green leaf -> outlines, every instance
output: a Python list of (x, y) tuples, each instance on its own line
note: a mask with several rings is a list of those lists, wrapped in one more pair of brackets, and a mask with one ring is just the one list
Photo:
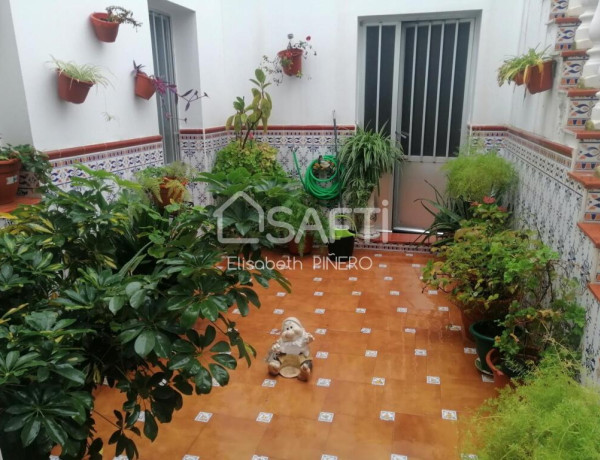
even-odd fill
[(227, 342), (223, 341), (219, 341), (219, 342), (215, 344), (211, 349), (210, 347), (210, 351), (216, 353), (221, 353), (228, 352), (231, 350), (230, 346)]
[(135, 351), (139, 356), (144, 357), (148, 355), (152, 351), (154, 347), (156, 342), (155, 335), (154, 331), (146, 330), (139, 335), (136, 340), (134, 346)]
[(144, 427), (143, 431), (145, 436), (151, 440), (154, 441), (157, 435), (158, 431), (158, 427), (155, 419), (153, 414), (147, 410), (145, 412), (145, 418)]
[(30, 445), (35, 439), (38, 435), (40, 430), (41, 425), (39, 420), (33, 418), (26, 423), (21, 432), (21, 442), (25, 447)]
[(232, 356), (228, 354), (215, 354), (217, 355), (213, 355), (213, 359), (217, 362), (230, 369), (234, 369), (237, 367), (237, 363), (236, 359)]
[(157, 332), (155, 335), (156, 342), (154, 348), (155, 353), (162, 358), (166, 358), (170, 355), (171, 351), (171, 343), (167, 336), (163, 333)]
[(218, 383), (222, 386), (228, 385), (229, 380), (229, 373), (221, 366), (217, 364), (209, 363), (209, 368), (212, 375)]
[(144, 290), (140, 290), (134, 293), (133, 295), (130, 299), (130, 305), (135, 309), (139, 308), (145, 302), (146, 298), (146, 291)]
[(122, 296), (114, 296), (110, 298), (110, 299), (108, 307), (110, 311), (114, 314), (116, 314), (123, 306), (125, 302), (126, 298)]
[(188, 355), (174, 355), (169, 361), (169, 366), (168, 364), (169, 369), (174, 370), (180, 369), (184, 367), (188, 364), (189, 364), (192, 359), (192, 356)]
[(68, 436), (67, 434), (54, 419), (50, 418), (43, 418), (42, 422), (47, 433), (50, 438), (51, 439), (58, 444), (63, 445), (67, 442)]
[(216, 337), (216, 330), (214, 326), (210, 325), (208, 325), (205, 331), (202, 342), (202, 348), (206, 347), (212, 343)]
[(201, 307), (201, 303), (195, 302), (188, 306), (188, 307), (183, 313), (180, 318), (181, 326), (187, 329), (193, 327), (199, 316)]
[(200, 394), (207, 394), (211, 392), (212, 386), (212, 381), (211, 376), (209, 372), (205, 367), (201, 367), (199, 371), (195, 377), (195, 382)]
[(58, 364), (51, 370), (54, 372), (82, 386), (85, 382), (85, 377), (84, 373), (76, 369), (72, 366), (68, 364)]
[(137, 292), (141, 289), (142, 285), (141, 283), (136, 281), (137, 282), (132, 282), (127, 285), (125, 291), (128, 297), (131, 297)]

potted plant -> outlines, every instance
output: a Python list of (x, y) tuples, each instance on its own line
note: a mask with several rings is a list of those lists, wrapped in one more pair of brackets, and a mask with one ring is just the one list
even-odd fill
[[(354, 250), (355, 236), (357, 232), (355, 223), (351, 216), (341, 214), (336, 216), (336, 223), (332, 230), (332, 238), (329, 242), (328, 247), (328, 254), (330, 259), (336, 261), (348, 262), (352, 256)], [(348, 225), (341, 224), (341, 222), (346, 221)]]
[(554, 67), (555, 61), (551, 59), (545, 59), (535, 65), (528, 67), (529, 75), (527, 83), (527, 88), (530, 93), (534, 94), (552, 89), (553, 83)]
[(143, 189), (153, 200), (156, 205), (161, 209), (171, 203), (181, 203), (191, 198), (186, 186), (195, 172), (188, 164), (178, 161), (163, 166), (155, 167), (149, 167), (140, 171), (135, 174), (136, 181), (140, 184)]
[[(153, 75), (148, 75), (141, 70), (144, 66), (133, 61), (133, 72), (135, 80), (135, 95), (144, 99), (148, 100), (157, 92), (161, 100), (164, 115), (167, 119), (175, 116), (169, 113), (165, 99), (171, 94), (175, 99), (175, 104), (178, 105), (180, 98), (186, 102), (184, 111), (188, 111), (192, 103), (204, 97), (208, 97), (206, 92), (201, 93), (197, 90), (191, 89), (180, 95), (176, 85)], [(181, 121), (187, 122), (187, 117)]]
[(72, 62), (58, 60), (53, 57), (53, 62), (58, 78), (58, 95), (63, 100), (77, 104), (83, 103), (87, 97), (90, 88), (96, 84), (106, 87), (110, 81), (103, 75), (100, 67), (90, 64), (78, 65)]
[[(534, 48), (530, 48), (527, 53), (519, 56), (515, 56), (505, 59), (497, 71), (497, 80), (500, 87), (506, 82), (510, 83), (513, 82), (518, 86), (526, 82), (528, 90), (532, 93), (543, 91), (552, 87), (552, 61), (548, 61), (545, 55), (547, 48), (541, 52), (536, 51)], [(550, 72), (547, 72), (547, 66), (550, 66)]]
[(293, 34), (288, 34), (288, 44), (287, 48), (278, 52), (275, 58), (270, 58), (264, 54), (261, 64), (263, 71), (270, 75), (273, 81), (278, 85), (283, 81), (282, 75), (294, 76), (300, 79), (303, 75), (302, 70), (302, 61), (310, 55), (317, 55), (316, 51), (314, 51), (311, 42), (311, 35), (302, 40), (292, 43), (294, 36)]
[(517, 460), (544, 459), (596, 459), (600, 450), (600, 398), (597, 388), (588, 382), (580, 382), (578, 376), (586, 371), (573, 359), (566, 359), (559, 352), (545, 355), (538, 369), (514, 390), (507, 389), (500, 392), (498, 397), (488, 399), (484, 404), (466, 423), (466, 432), (459, 451), (470, 453), (482, 460), (508, 459)]
[(106, 8), (106, 12), (95, 12), (90, 15), (90, 20), (97, 38), (101, 41), (106, 42), (115, 42), (119, 29), (119, 25), (123, 23), (130, 24), (136, 29), (143, 24), (135, 20), (131, 11), (119, 6), (110, 6)]
[[(47, 459), (54, 446), (61, 447), (60, 458), (97, 460), (125, 455), (132, 460), (140, 457), (135, 443), (140, 435), (155, 441), (160, 425), (171, 422), (174, 412), (189, 403), (185, 395), (210, 393), (214, 382), (226, 387), (230, 371), (242, 360), (250, 364), (257, 353), (243, 339), (228, 315), (236, 307), (243, 317), (261, 303), (252, 283), (268, 286), (273, 279), (289, 292), (289, 283), (253, 250), (250, 256), (257, 266), (230, 265), (226, 270), (218, 266), (232, 252), (241, 253), (241, 246), (218, 244), (215, 218), (203, 208), (180, 206), (180, 211), (166, 218), (140, 200), (132, 199), (139, 186), (103, 171), (78, 166), (80, 174), (73, 175), (73, 188), (66, 192), (51, 184), (40, 205), (20, 207), (11, 214), (12, 225), (3, 229), (0, 245), (0, 317), (0, 444), (4, 460)], [(93, 402), (103, 381), (123, 395), (114, 412), (99, 413)], [(115, 427), (111, 436), (103, 440), (97, 435), (96, 422), (100, 416)], [(142, 410), (146, 419), (142, 425), (137, 421)], [(234, 215), (231, 226), (242, 223)]]
[[(550, 282), (547, 274), (559, 256), (536, 238), (533, 231), (506, 229), (506, 223), (511, 215), (497, 204), (492, 197), (484, 197), (484, 203), (473, 203), (473, 219), (463, 221), (452, 242), (434, 250), (441, 255), (441, 260), (429, 261), (422, 273), (424, 284), (448, 292), (461, 311), (464, 326), (467, 331), (473, 322), (484, 320), (504, 320), (513, 301), (519, 302), (531, 296), (546, 291)], [(481, 354), (480, 363), (485, 359), (485, 354)]]
[[(342, 198), (346, 206), (352, 208), (366, 208), (375, 190), (379, 193), (379, 181), (384, 174), (392, 172), (396, 164), (404, 159), (402, 148), (392, 143), (389, 135), (385, 134), (383, 126), (379, 132), (367, 130), (357, 126), (356, 132), (345, 141), (339, 154), (340, 174)], [(365, 218), (361, 215), (354, 214), (354, 218), (364, 238), (370, 238), (375, 236), (370, 229), (370, 216)]]
[(33, 195), (40, 184), (45, 184), (50, 182), (50, 173), (52, 168), (46, 154), (37, 150), (29, 144), (13, 146), (8, 143), (8, 147), (0, 148), (0, 204), (7, 204), (15, 200), (16, 195), (20, 193), (20, 184), (27, 184), (28, 186), (24, 192), (29, 195)]

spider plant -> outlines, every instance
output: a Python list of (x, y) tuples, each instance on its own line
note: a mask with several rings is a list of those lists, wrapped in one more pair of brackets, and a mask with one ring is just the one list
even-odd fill
[(524, 81), (528, 82), (530, 73), (529, 68), (532, 66), (540, 66), (547, 58), (546, 54), (548, 47), (538, 53), (537, 48), (530, 48), (527, 53), (520, 56), (515, 56), (505, 59), (502, 65), (498, 68), (497, 79), (499, 86), (501, 86), (506, 82), (512, 82), (520, 72), (524, 72)]
[(375, 187), (379, 193), (379, 181), (383, 174), (392, 172), (396, 163), (404, 158), (402, 148), (393, 144), (390, 139), (389, 135), (384, 132), (385, 126), (378, 131), (366, 130), (360, 127), (357, 128), (356, 133), (345, 142), (340, 152), (341, 176), (343, 199), (349, 207), (365, 207)]
[(94, 84), (98, 84), (105, 87), (109, 85), (110, 83), (109, 79), (103, 75), (101, 67), (90, 64), (79, 65), (71, 61), (64, 61), (56, 59), (52, 55), (52, 61), (55, 68), (60, 74), (64, 74), (68, 77), (80, 81)]

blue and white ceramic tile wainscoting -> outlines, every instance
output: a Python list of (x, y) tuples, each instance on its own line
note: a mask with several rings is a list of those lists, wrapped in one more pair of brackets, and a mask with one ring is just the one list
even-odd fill
[[(265, 134), (258, 129), (255, 133), (255, 139), (261, 142), (265, 142), (278, 149), (278, 160), (285, 170), (292, 175), (297, 175), (292, 153), (295, 152), (302, 174), (311, 161), (320, 155), (333, 154), (335, 150), (335, 132), (333, 126), (271, 126)], [(226, 131), (224, 127), (180, 131), (181, 154), (182, 159), (200, 171), (210, 171), (214, 164), (217, 152), (226, 146), (235, 137), (231, 131)], [(196, 204), (205, 205), (212, 202), (211, 195), (207, 193), (205, 184), (197, 183), (191, 186), (193, 197)], [(340, 126), (337, 131), (337, 139), (338, 147), (354, 130), (354, 126)]]
[(559, 253), (568, 275), (579, 282), (579, 302), (587, 309), (587, 325), (584, 341), (584, 362), (590, 374), (596, 381), (600, 381), (600, 303), (587, 287), (588, 283), (595, 280), (598, 251), (591, 240), (576, 226), (583, 218), (585, 190), (582, 185), (569, 177), (572, 159), (566, 154), (570, 148), (541, 140), (536, 137), (512, 128), (500, 127), (479, 127), (473, 126), (472, 131), (474, 137), (483, 138), (486, 145), (498, 149), (501, 155), (513, 163), (519, 173), (519, 185), (513, 201), (516, 225), (533, 229), (538, 231), (543, 241)]

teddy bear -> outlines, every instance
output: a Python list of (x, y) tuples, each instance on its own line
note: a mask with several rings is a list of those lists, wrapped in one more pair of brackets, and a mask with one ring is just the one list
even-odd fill
[(312, 361), (308, 344), (312, 342), (314, 338), (311, 334), (306, 331), (298, 319), (294, 317), (287, 317), (282, 324), (282, 329), (280, 337), (272, 346), (267, 360), (269, 373), (274, 376), (279, 375), (288, 378), (292, 378), (296, 377), (302, 381), (308, 381), (312, 370)]

